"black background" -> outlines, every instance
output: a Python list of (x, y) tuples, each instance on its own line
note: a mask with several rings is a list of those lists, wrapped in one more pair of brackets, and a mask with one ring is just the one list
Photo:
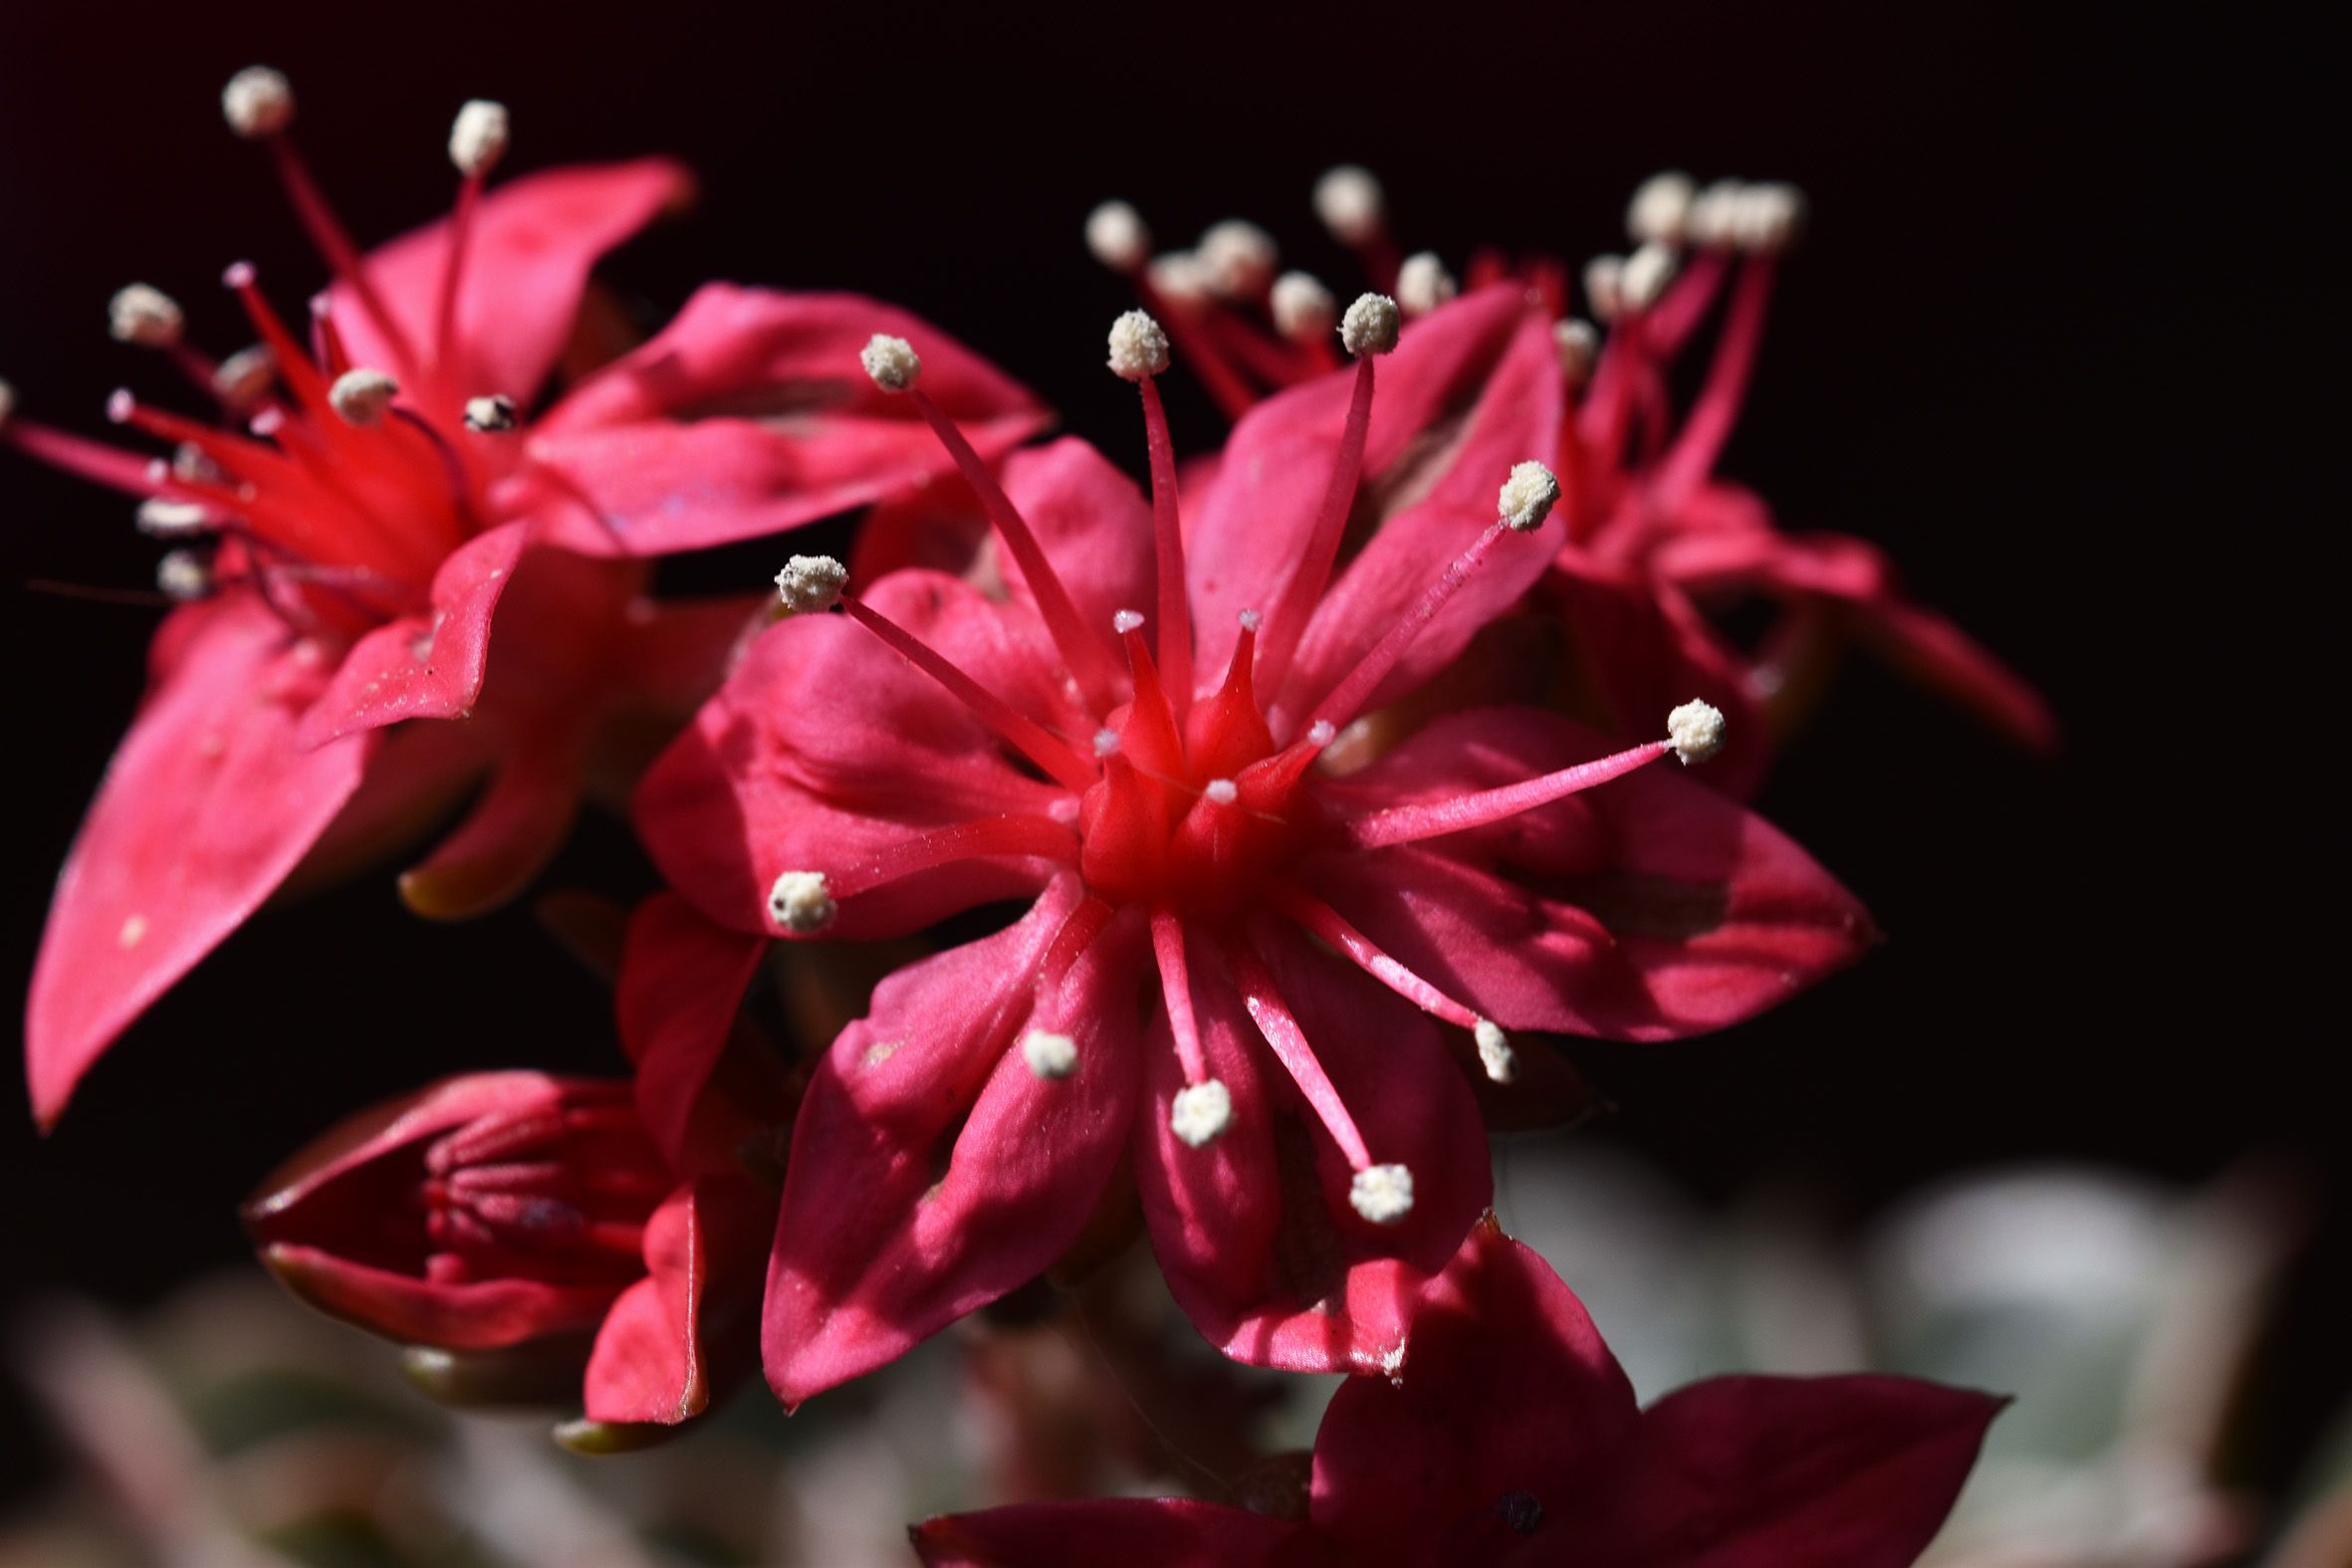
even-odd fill
[[(1305, 193), (1325, 164), (1360, 159), (1384, 175), (1403, 242), (1461, 260), (1482, 240), (1582, 256), (1620, 244), (1623, 198), (1654, 167), (1797, 180), (1813, 206), (1728, 469), (1771, 499), (1783, 522), (1883, 541), (1915, 584), (2047, 690), (2069, 733), (2055, 763), (2025, 761), (1878, 671), (1857, 664), (1770, 783), (1762, 805), (1865, 896), (1894, 940), (1855, 974), (1721, 1039), (1590, 1054), (1624, 1111), (1610, 1129), (1716, 1197), (1764, 1175), (1800, 1177), (1859, 1215), (1939, 1174), (2022, 1156), (2081, 1158), (2192, 1180), (2259, 1151), (2304, 1172), (2344, 1239), (2342, 1092), (2323, 1092), (2344, 1035), (2301, 1016), (2302, 998), (2329, 987), (2329, 838), (2297, 789), (2332, 736), (2327, 666), (2288, 659), (2274, 644), (2345, 513), (2294, 482), (2298, 425), (2320, 411), (2321, 324), (2315, 250), (2341, 202), (2341, 167), (2305, 185), (2287, 162), (2323, 146), (2310, 40), (2155, 10), (1687, 8), (1101, 9), (1099, 13), (786, 7), (69, 7), (0, 22), (0, 361), (25, 413), (92, 432), (114, 384), (167, 390), (164, 367), (105, 338), (105, 300), (134, 276), (175, 293), (216, 351), (244, 341), (216, 273), (249, 256), (288, 306), (318, 277), (261, 156), (219, 126), (220, 82), (256, 59), (293, 75), (305, 150), (362, 241), (434, 215), (451, 191), (441, 141), (461, 99), (503, 98), (517, 121), (511, 168), (666, 149), (705, 177), (698, 213), (626, 251), (607, 272), (658, 320), (704, 278), (862, 290), (911, 305), (1029, 381), (1075, 429), (1140, 471), (1132, 397), (1100, 368), (1102, 327), (1127, 301), (1078, 242), (1093, 200), (1128, 195), (1172, 244), (1233, 213), (1256, 218), (1344, 292), (1354, 276), (1313, 225)], [(33, 1136), (13, 1081), (0, 1107), (0, 1307), (62, 1285), (132, 1303), (240, 1252), (232, 1206), (267, 1167), (335, 1115), (449, 1071), (491, 1065), (617, 1066), (600, 997), (517, 908), (462, 929), (411, 920), (381, 875), (253, 924), (115, 1047), (52, 1138)], [(0, 456), (11, 696), (7, 991), (21, 996), (51, 874), (136, 693), (149, 611), (46, 594), (26, 579), (143, 588), (155, 552), (128, 529), (128, 504)], [(2310, 1267), (2250, 1454), (2259, 1470), (2282, 1465), (2347, 1387), (2346, 1294)], [(556, 880), (634, 892), (646, 875), (609, 822), (568, 851)], [(1214, 442), (1220, 425), (1173, 377), (1180, 450)], [(702, 585), (762, 580), (763, 553), (700, 568)], [(41, 1443), (9, 1409), (0, 1449)]]

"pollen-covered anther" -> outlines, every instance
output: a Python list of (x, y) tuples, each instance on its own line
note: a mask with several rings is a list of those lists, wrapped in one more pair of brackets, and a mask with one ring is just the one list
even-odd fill
[(1751, 253), (1771, 254), (1787, 248), (1801, 226), (1804, 207), (1801, 191), (1787, 183), (1769, 182), (1746, 186), (1730, 205), (1728, 223), (1730, 242)]
[(515, 429), (519, 419), (517, 406), (514, 399), (503, 394), (469, 398), (464, 405), (463, 421), (467, 429), (480, 433), (506, 432)]
[(915, 385), (921, 372), (921, 361), (911, 344), (905, 338), (875, 333), (860, 352), (861, 365), (877, 387), (887, 391), (904, 391)]
[(1540, 526), (1560, 497), (1560, 488), (1553, 472), (1540, 462), (1529, 460), (1515, 465), (1499, 493), (1500, 519), (1515, 532), (1529, 532)]
[(1656, 242), (1680, 244), (1684, 236), (1686, 222), (1699, 188), (1687, 173), (1669, 169), (1651, 176), (1637, 188), (1627, 207), (1626, 224), (1628, 235), (1635, 243)]
[(1360, 165), (1338, 165), (1325, 172), (1317, 181), (1312, 194), (1312, 206), (1323, 225), (1344, 244), (1357, 245), (1374, 238), (1386, 226), (1385, 194), (1376, 176)]
[(1393, 351), (1398, 341), (1402, 316), (1397, 301), (1386, 295), (1365, 292), (1346, 309), (1339, 328), (1343, 347), (1352, 355), (1383, 354)]
[(1330, 720), (1317, 720), (1308, 728), (1307, 737), (1309, 744), (1318, 748), (1328, 747), (1336, 737), (1336, 727)]
[(510, 120), (508, 109), (501, 103), (485, 100), (471, 100), (464, 104), (454, 117), (448, 144), (450, 159), (460, 173), (469, 177), (485, 176), (503, 156), (510, 142)]
[(116, 292), (109, 304), (110, 334), (116, 340), (165, 348), (179, 342), (184, 330), (184, 314), (175, 300), (148, 285), (135, 282)]
[(1203, 795), (1212, 802), (1223, 805), (1233, 804), (1238, 797), (1238, 785), (1234, 780), (1221, 778), (1209, 781), (1203, 787)]
[(1623, 307), (1622, 286), (1626, 259), (1615, 255), (1601, 255), (1591, 259), (1584, 268), (1582, 280), (1587, 301), (1594, 319), (1604, 323), (1614, 321)]
[(135, 514), (135, 525), (139, 533), (154, 538), (181, 538), (205, 532), (211, 527), (212, 514), (202, 505), (154, 497), (141, 502)]
[(775, 578), (781, 602), (794, 613), (816, 613), (830, 609), (839, 599), (848, 577), (845, 565), (837, 559), (827, 556), (794, 555)]
[(1140, 612), (1130, 609), (1120, 609), (1115, 611), (1112, 620), (1113, 628), (1116, 633), (1122, 636), (1130, 632), (1139, 630), (1145, 623), (1146, 617)]
[(1726, 719), (1721, 710), (1701, 700), (1694, 700), (1674, 708), (1668, 716), (1668, 737), (1680, 761), (1686, 765), (1711, 759), (1723, 750), (1726, 737)]
[(1233, 1107), (1231, 1093), (1221, 1080), (1208, 1078), (1199, 1083), (1189, 1085), (1176, 1093), (1171, 1104), (1170, 1128), (1187, 1147), (1202, 1148), (1226, 1132), (1232, 1121)]
[(157, 565), (156, 582), (158, 589), (176, 602), (190, 602), (208, 597), (214, 585), (213, 575), (203, 557), (191, 550), (175, 550), (162, 557)]
[(1459, 290), (1456, 281), (1436, 253), (1424, 251), (1408, 257), (1401, 265), (1396, 282), (1396, 300), (1407, 316), (1424, 316), (1454, 298)]
[(1078, 1066), (1078, 1053), (1075, 1040), (1067, 1034), (1034, 1028), (1025, 1035), (1021, 1047), (1024, 1060), (1033, 1075), (1041, 1080), (1059, 1080), (1072, 1075)]
[(1516, 1053), (1505, 1031), (1491, 1020), (1479, 1018), (1474, 1025), (1473, 1036), (1480, 1060), (1488, 1078), (1497, 1084), (1508, 1084), (1516, 1080), (1518, 1073)]
[(1598, 351), (1598, 335), (1592, 324), (1573, 318), (1566, 318), (1552, 324), (1553, 340), (1562, 374), (1571, 387), (1581, 386), (1590, 376)]
[(274, 354), (266, 344), (255, 343), (233, 353), (219, 363), (211, 378), (214, 395), (232, 412), (243, 413), (253, 408), (267, 395), (276, 370)]
[(1084, 226), (1085, 242), (1090, 253), (1106, 268), (1124, 274), (1131, 274), (1144, 266), (1150, 255), (1151, 243), (1149, 232), (1136, 209), (1124, 200), (1108, 200), (1099, 204), (1089, 213)]
[(276, 133), (292, 121), (296, 105), (289, 81), (283, 74), (269, 67), (253, 66), (237, 72), (222, 90), (223, 114), (230, 128), (240, 137), (257, 138)]
[(768, 899), (769, 914), (775, 925), (787, 932), (803, 935), (815, 934), (830, 925), (837, 913), (837, 907), (823, 873), (808, 871), (786, 871), (775, 880)]
[(1646, 311), (1657, 303), (1676, 272), (1676, 256), (1672, 248), (1662, 242), (1653, 241), (1641, 245), (1625, 260), (1619, 275), (1619, 292), (1623, 309)]
[(1121, 377), (1132, 381), (1159, 374), (1167, 369), (1170, 361), (1168, 339), (1162, 328), (1148, 313), (1130, 309), (1115, 320), (1108, 333), (1108, 367)]
[(1408, 1168), (1400, 1164), (1372, 1165), (1354, 1174), (1349, 1195), (1350, 1205), (1366, 1220), (1377, 1225), (1393, 1225), (1404, 1219), (1413, 1207), (1413, 1178)]
[(1275, 275), (1280, 257), (1276, 242), (1264, 229), (1243, 219), (1225, 219), (1204, 232), (1196, 247), (1207, 289), (1221, 300), (1251, 300), (1264, 294)]
[(1097, 730), (1092, 739), (1092, 749), (1096, 758), (1107, 758), (1117, 754), (1121, 747), (1121, 738), (1116, 730), (1105, 727)]
[(330, 390), (330, 401), (338, 415), (353, 426), (368, 427), (380, 422), (400, 391), (397, 381), (386, 372), (368, 367), (357, 367), (347, 371), (336, 380)]
[(1687, 242), (1700, 247), (1722, 247), (1734, 243), (1740, 208), (1745, 199), (1746, 186), (1737, 179), (1716, 180), (1699, 192), (1686, 213), (1684, 231)]
[(1198, 255), (1190, 251), (1170, 251), (1152, 259), (1145, 273), (1151, 290), (1167, 300), (1183, 303), (1200, 301), (1210, 294), (1207, 268)]
[(1279, 333), (1294, 341), (1312, 341), (1320, 338), (1335, 327), (1338, 309), (1336, 299), (1326, 287), (1309, 274), (1294, 270), (1283, 273), (1273, 285), (1270, 303), (1272, 319)]
[(1242, 629), (1252, 632), (1258, 631), (1263, 623), (1263, 617), (1260, 611), (1253, 608), (1244, 608), (1237, 613), (1237, 622)]

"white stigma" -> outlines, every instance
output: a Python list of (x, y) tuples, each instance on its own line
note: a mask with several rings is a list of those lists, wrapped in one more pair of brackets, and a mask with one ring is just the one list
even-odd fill
[(1365, 1219), (1376, 1225), (1393, 1225), (1406, 1217), (1413, 1207), (1413, 1179), (1409, 1169), (1400, 1164), (1373, 1165), (1354, 1174), (1349, 1195), (1351, 1206)]
[(1402, 263), (1397, 277), (1396, 298), (1405, 313), (1410, 316), (1425, 315), (1454, 298), (1458, 291), (1456, 281), (1435, 253), (1424, 251), (1409, 257)]
[(1263, 617), (1260, 611), (1253, 608), (1245, 608), (1237, 613), (1237, 622), (1243, 629), (1254, 632), (1260, 629), (1263, 623)]
[(1697, 194), (1685, 215), (1684, 236), (1689, 243), (1703, 247), (1721, 247), (1732, 243), (1745, 188), (1738, 180), (1725, 179), (1713, 182)]
[(1626, 225), (1629, 236), (1636, 244), (1653, 241), (1671, 244), (1681, 243), (1689, 213), (1698, 192), (1695, 181), (1686, 173), (1669, 170), (1651, 176), (1637, 188), (1627, 208)]
[(1560, 488), (1553, 472), (1540, 462), (1529, 460), (1515, 465), (1499, 493), (1500, 518), (1511, 530), (1525, 534), (1540, 526), (1560, 497)]
[(279, 132), (293, 119), (295, 105), (290, 83), (282, 73), (268, 67), (254, 66), (240, 71), (228, 81), (222, 92), (223, 114), (231, 130), (243, 138), (257, 138)]
[(258, 343), (239, 350), (220, 361), (212, 377), (212, 390), (231, 411), (242, 413), (255, 406), (266, 396), (275, 373), (275, 356), (267, 345)]
[(1664, 242), (1652, 241), (1639, 246), (1625, 261), (1619, 274), (1619, 288), (1622, 308), (1643, 312), (1656, 304), (1675, 274), (1676, 258), (1674, 250)]
[(1108, 336), (1108, 367), (1121, 377), (1134, 382), (1167, 370), (1170, 361), (1168, 340), (1164, 331), (1151, 316), (1141, 310), (1130, 310), (1119, 316), (1111, 326)]
[(1490, 1020), (1481, 1017), (1474, 1025), (1474, 1039), (1481, 1062), (1489, 1079), (1497, 1084), (1508, 1084), (1516, 1080), (1518, 1070), (1516, 1054), (1504, 1030)]
[(1190, 1148), (1200, 1148), (1215, 1140), (1230, 1126), (1232, 1118), (1232, 1097), (1226, 1086), (1215, 1077), (1179, 1090), (1173, 1099), (1170, 1117), (1171, 1131)]
[(1129, 275), (1142, 267), (1149, 258), (1151, 243), (1149, 232), (1136, 209), (1124, 200), (1109, 200), (1099, 204), (1089, 213), (1084, 226), (1085, 242), (1090, 253), (1107, 269)]
[(468, 399), (464, 405), (463, 422), (468, 430), (485, 433), (512, 431), (518, 425), (518, 408), (513, 399), (501, 393)]
[(1281, 275), (1274, 283), (1270, 300), (1272, 318), (1277, 329), (1284, 336), (1296, 341), (1312, 341), (1334, 329), (1337, 318), (1337, 302), (1329, 290), (1311, 275), (1294, 270)]
[(1686, 765), (1711, 759), (1724, 748), (1726, 733), (1726, 718), (1719, 709), (1701, 700), (1694, 700), (1672, 709), (1668, 717), (1668, 736), (1680, 761)]
[(786, 871), (775, 880), (767, 904), (772, 921), (785, 931), (802, 935), (814, 934), (830, 925), (838, 911), (823, 873), (805, 871)]
[(1397, 302), (1384, 294), (1364, 293), (1346, 309), (1339, 330), (1343, 345), (1351, 355), (1384, 354), (1396, 348), (1401, 323), (1401, 315)]
[(1115, 612), (1112, 621), (1114, 632), (1122, 636), (1130, 632), (1138, 630), (1145, 624), (1145, 615), (1131, 609), (1120, 609)]
[(1561, 372), (1571, 386), (1579, 386), (1589, 377), (1597, 355), (1598, 334), (1590, 323), (1570, 318), (1554, 322), (1552, 332)]
[(1078, 1059), (1076, 1043), (1070, 1035), (1034, 1028), (1026, 1034), (1022, 1043), (1022, 1054), (1030, 1072), (1040, 1080), (1057, 1080), (1066, 1078), (1076, 1070)]
[(145, 284), (133, 283), (118, 291), (109, 303), (110, 333), (116, 340), (165, 348), (179, 342), (184, 329), (184, 318), (181, 308), (172, 298)]
[(1172, 251), (1153, 258), (1146, 270), (1147, 281), (1154, 291), (1167, 300), (1186, 303), (1200, 300), (1210, 292), (1206, 266), (1195, 253), (1188, 251)]
[(1332, 167), (1316, 181), (1311, 200), (1318, 218), (1332, 234), (1344, 244), (1359, 245), (1375, 237), (1385, 225), (1385, 195), (1377, 178), (1367, 169), (1353, 164)]
[(914, 386), (921, 372), (921, 360), (907, 339), (881, 334), (874, 334), (860, 352), (860, 363), (876, 386), (886, 391), (904, 391)]
[(453, 120), (448, 145), (449, 158), (460, 173), (470, 178), (485, 175), (505, 154), (510, 140), (510, 116), (505, 105), (494, 101), (472, 100), (463, 105)]
[(1092, 740), (1092, 747), (1097, 758), (1107, 758), (1118, 753), (1121, 745), (1119, 733), (1113, 729), (1105, 727), (1097, 730)]
[(1329, 720), (1318, 720), (1309, 727), (1307, 738), (1310, 744), (1318, 748), (1328, 747), (1336, 737), (1336, 726)]
[(179, 602), (188, 602), (205, 598), (213, 587), (212, 575), (203, 559), (195, 551), (176, 550), (167, 554), (157, 562), (156, 585), (167, 597)]
[(1232, 804), (1238, 797), (1238, 785), (1232, 779), (1215, 779), (1206, 784), (1203, 790), (1204, 796), (1211, 801), (1223, 805)]
[(1276, 272), (1279, 256), (1276, 240), (1262, 228), (1244, 220), (1230, 219), (1217, 223), (1203, 233), (1196, 247), (1208, 289), (1222, 300), (1251, 300), (1265, 293)]
[(832, 557), (794, 555), (775, 578), (782, 604), (796, 613), (818, 613), (831, 608), (840, 598), (848, 576), (844, 563)]
[(1801, 193), (1792, 185), (1774, 182), (1747, 186), (1732, 205), (1729, 225), (1731, 241), (1747, 252), (1771, 255), (1787, 248), (1802, 223), (1804, 205)]
[(379, 423), (399, 392), (397, 380), (381, 370), (358, 367), (347, 371), (336, 380), (330, 390), (330, 401), (337, 413), (353, 426), (367, 427)]
[(1625, 264), (1624, 258), (1614, 255), (1602, 255), (1593, 258), (1585, 265), (1582, 282), (1592, 316), (1598, 321), (1606, 323), (1614, 320), (1622, 308), (1622, 281)]
[(181, 538), (207, 531), (211, 523), (211, 513), (201, 505), (155, 497), (141, 502), (135, 514), (135, 525), (139, 533), (155, 538)]

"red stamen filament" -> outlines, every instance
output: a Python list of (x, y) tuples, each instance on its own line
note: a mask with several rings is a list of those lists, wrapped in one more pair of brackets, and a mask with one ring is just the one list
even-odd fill
[(460, 395), (464, 389), (449, 385), (447, 378), (455, 374), (455, 317), (462, 276), (468, 252), (471, 230), (483, 183), (483, 174), (476, 172), (466, 174), (459, 187), (450, 222), (449, 245), (444, 264), (436, 306), (433, 344), (435, 373), (443, 378), (442, 392), (446, 396)]
[(1435, 801), (1429, 801), (1377, 811), (1341, 824), (1349, 843), (1368, 849), (1422, 840), (1484, 826), (1554, 801), (1630, 773), (1675, 751), (1672, 742), (1651, 743), (1521, 783)]
[(1354, 1171), (1362, 1172), (1373, 1164), (1364, 1140), (1261, 959), (1245, 943), (1229, 942), (1226, 955), (1236, 984), (1259, 1030)]
[(1416, 604), (1368, 651), (1358, 665), (1329, 692), (1310, 716), (1310, 724), (1327, 721), (1335, 730), (1349, 723), (1430, 622), (1489, 554), (1498, 540), (1508, 531), (1507, 525), (1498, 519), (1451, 564)]
[(838, 873), (827, 873), (826, 882), (833, 898), (843, 899), (915, 873), (960, 860), (1003, 856), (1044, 858), (1074, 865), (1080, 852), (1077, 838), (1070, 829), (1042, 816), (1008, 814), (960, 822), (898, 842), (866, 857)]
[(1162, 986), (1163, 998), (1180, 1066), (1188, 1085), (1198, 1085), (1209, 1077), (1190, 989), (1183, 923), (1167, 909), (1154, 909), (1151, 915), (1151, 934)]
[(363, 258), (340, 222), (287, 133), (280, 131), (267, 137), (291, 205), (316, 247), (338, 279), (352, 288), (391, 350), (396, 369), (413, 379), (417, 369), (414, 353), (402, 328), (389, 312), (366, 272)]
[(1178, 724), (1184, 720), (1192, 698), (1194, 682), (1191, 625), (1181, 532), (1175, 462), (1165, 414), (1153, 377), (1146, 375), (1137, 380), (1144, 413), (1152, 488), (1157, 593), (1158, 660)]
[(1329, 580), (1361, 474), (1374, 387), (1374, 354), (1364, 353), (1359, 359), (1340, 443), (1312, 533), (1268, 620), (1262, 649), (1260, 679), (1267, 692), (1278, 695), (1296, 648)]
[(1713, 468), (1737, 420), (1760, 350), (1775, 269), (1770, 256), (1760, 256), (1748, 262), (1736, 283), (1708, 378), (1659, 470), (1651, 489), (1651, 504), (1662, 513), (1675, 512)]
[(1476, 1012), (1445, 995), (1380, 949), (1328, 905), (1295, 887), (1276, 883), (1269, 891), (1272, 903), (1309, 931), (1345, 955), (1368, 974), (1423, 1010), (1462, 1028), (1475, 1029), (1481, 1018)]

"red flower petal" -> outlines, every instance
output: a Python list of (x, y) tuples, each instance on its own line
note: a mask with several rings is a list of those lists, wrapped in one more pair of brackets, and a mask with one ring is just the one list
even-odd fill
[(612, 1306), (596, 1336), (585, 1379), (585, 1416), (594, 1422), (676, 1425), (708, 1409), (719, 1373), (714, 1369), (713, 1342), (735, 1326), (749, 1334), (749, 1313), (759, 1290), (764, 1235), (771, 1206), (744, 1177), (718, 1175), (687, 1183), (660, 1206), (647, 1224), (643, 1248), (649, 1276), (628, 1288)]
[(1093, 1568), (1109, 1562), (1132, 1568), (1302, 1568), (1331, 1562), (1307, 1526), (1191, 1499), (1102, 1499), (1019, 1505), (924, 1521), (910, 1533), (925, 1568)]
[(677, 895), (665, 893), (649, 898), (630, 917), (615, 998), (619, 1033), (635, 1067), (635, 1097), (640, 1117), (661, 1153), (681, 1170), (696, 1169), (699, 1140), (692, 1135), (706, 1089), (727, 1046), (744, 994), (758, 973), (768, 943), (707, 922)]
[(900, 309), (855, 295), (782, 293), (717, 284), (702, 288), (658, 336), (582, 384), (533, 430), (530, 450), (592, 506), (601, 524), (575, 505), (560, 510), (564, 542), (584, 551), (653, 555), (770, 535), (906, 490), (950, 469), (950, 459), (907, 398), (880, 391), (859, 368), (858, 351), (876, 332), (910, 338), (923, 358), (922, 386), (991, 461), (1046, 425), (1051, 416), (1025, 389), (944, 333)]
[[(1038, 967), (1080, 898), (1073, 879), (1062, 878), (1016, 927), (901, 970), (877, 986), (869, 1014), (842, 1031), (812, 1078), (799, 1119), (768, 1283), (762, 1346), (770, 1383), (788, 1407), (893, 1359), (930, 1334), (1042, 1272), (1082, 1230), (1125, 1143), (1134, 1111), (1139, 1043), (1132, 998), (1140, 946), (1131, 923), (1115, 925), (1086, 948), (1058, 996), (1038, 997)], [(1062, 1079), (1043, 1079), (1027, 1065), (1020, 1041), (1032, 1026), (1066, 1034), (1076, 1041), (1078, 1069)]]
[[(1368, 854), (1321, 857), (1302, 875), (1345, 916), (1410, 969), (1502, 1024), (1634, 1039), (1678, 1037), (1728, 1025), (1776, 1004), (1859, 958), (1876, 936), (1863, 906), (1788, 838), (1738, 804), (1662, 763), (1501, 823)], [(1614, 745), (1566, 720), (1532, 710), (1495, 708), (1438, 720), (1374, 765), (1326, 791), (1373, 805), (1443, 797), (1535, 776), (1610, 753)]]
[(357, 738), (309, 752), (295, 746), (297, 717), (318, 691), (321, 673), (273, 615), (242, 593), (175, 613), (158, 632), (151, 689), (112, 763), (62, 872), (34, 972), (26, 1025), (29, 1088), (35, 1116), (53, 1124), (83, 1073), (122, 1028), (261, 905), (321, 835), (358, 784), (373, 742)]

